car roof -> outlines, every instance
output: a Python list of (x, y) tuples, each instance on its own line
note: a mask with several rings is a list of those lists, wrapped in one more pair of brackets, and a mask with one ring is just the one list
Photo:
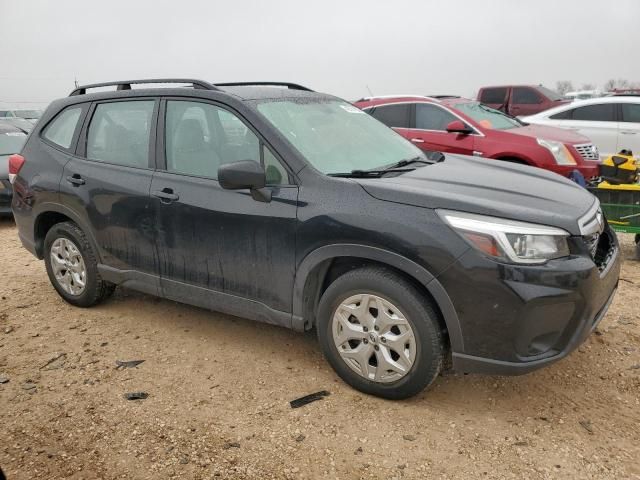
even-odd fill
[(600, 104), (619, 103), (631, 103), (640, 104), (640, 97), (628, 96), (629, 97), (621, 96), (606, 96), (604, 97), (596, 97), (582, 100), (578, 100), (568, 103), (546, 110), (534, 115), (531, 115), (531, 117), (535, 116), (545, 118), (551, 115), (584, 106)]
[(438, 98), (420, 95), (400, 94), (398, 95), (389, 95), (374, 97), (365, 97), (354, 102), (357, 104), (366, 104), (365, 108), (374, 107), (372, 106), (399, 103), (404, 103), (408, 102), (415, 103), (427, 103), (440, 104), (453, 107), (458, 104), (465, 103), (477, 103), (476, 100), (460, 97), (449, 96)]

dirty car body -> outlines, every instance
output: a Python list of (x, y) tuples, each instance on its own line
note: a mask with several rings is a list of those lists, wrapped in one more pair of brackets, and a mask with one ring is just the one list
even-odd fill
[[(209, 88), (146, 88), (87, 94), (84, 90), (53, 103), (42, 116), (20, 156), (25, 160), (15, 178), (13, 208), (22, 244), (37, 257), (48, 259), (47, 235), (58, 224), (71, 222), (85, 233), (102, 281), (193, 305), (303, 331), (323, 323), (321, 303), (336, 282), (357, 269), (376, 267), (401, 280), (430, 304), (440, 330), (443, 354), (451, 355), (454, 370), (503, 374), (525, 373), (562, 358), (584, 341), (605, 313), (618, 283), (620, 260), (617, 241), (591, 194), (556, 174), (525, 166), (493, 163), (457, 155), (444, 155), (439, 162), (430, 162), (421, 151), (366, 114), (338, 98), (287, 84), (283, 86), (220, 85)], [(490, 233), (467, 235), (469, 226), (478, 224), (510, 229), (533, 224), (532, 234), (517, 241), (532, 241), (538, 226), (561, 237), (562, 253), (540, 261), (512, 261), (497, 253)], [(407, 152), (407, 163), (386, 173), (361, 170), (369, 159), (385, 152), (366, 150), (369, 132), (388, 139), (390, 152)], [(122, 125), (147, 129), (147, 142), (135, 142), (117, 154), (137, 158), (121, 162), (118, 156), (104, 157), (109, 145), (126, 143), (126, 137), (109, 129), (124, 113), (128, 115)], [(217, 134), (213, 125), (226, 135), (226, 150), (202, 156)], [(389, 381), (384, 392), (378, 391), (372, 373), (369, 390), (356, 382), (356, 388), (393, 398), (394, 383)], [(373, 332), (357, 348), (376, 344), (375, 356), (385, 348)], [(245, 178), (261, 176), (267, 180), (244, 187), (238, 183), (242, 171)], [(206, 170), (211, 155), (216, 156), (217, 178)], [(428, 347), (420, 345), (414, 361), (418, 362)]]

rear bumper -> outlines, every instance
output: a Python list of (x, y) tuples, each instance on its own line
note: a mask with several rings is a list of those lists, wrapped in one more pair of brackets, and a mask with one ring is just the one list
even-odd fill
[[(618, 284), (621, 256), (615, 235), (607, 228), (611, 244), (609, 260), (600, 270), (589, 255), (579, 251), (567, 258), (553, 260), (542, 266), (521, 266), (497, 264), (473, 251), (466, 252), (452, 268), (438, 277), (455, 306), (462, 333), (463, 347), (452, 353), (454, 370), (462, 372), (507, 375), (523, 374), (543, 367), (564, 358), (585, 341), (605, 315), (614, 297)], [(578, 239), (574, 238), (575, 243), (578, 248)]]
[(13, 193), (11, 185), (7, 180), (0, 180), (0, 215), (12, 215), (11, 204)]

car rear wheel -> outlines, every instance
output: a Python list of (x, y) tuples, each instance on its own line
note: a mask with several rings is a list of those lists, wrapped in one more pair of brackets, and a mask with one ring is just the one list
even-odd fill
[(334, 281), (323, 295), (319, 305), (317, 326), (319, 341), (326, 358), (342, 379), (355, 388), (366, 393), (390, 399), (402, 399), (416, 394), (432, 383), (442, 369), (444, 348), (443, 337), (437, 314), (429, 301), (413, 284), (394, 272), (378, 267), (366, 267), (348, 272)]
[(89, 307), (95, 305), (113, 293), (115, 285), (106, 282), (101, 278), (97, 268), (97, 262), (95, 254), (88, 239), (84, 233), (74, 222), (64, 222), (54, 225), (47, 233), (44, 244), (45, 248), (44, 258), (47, 271), (50, 281), (60, 296), (69, 303), (81, 307)]

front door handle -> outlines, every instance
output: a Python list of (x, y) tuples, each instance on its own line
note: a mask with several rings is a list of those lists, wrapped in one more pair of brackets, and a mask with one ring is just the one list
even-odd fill
[(424, 140), (419, 138), (411, 138), (411, 142), (416, 143), (424, 143)]
[(160, 199), (162, 203), (170, 203), (179, 200), (179, 194), (174, 193), (173, 189), (169, 188), (164, 188), (161, 190), (152, 191), (152, 195)]
[(632, 131), (620, 131), (621, 134), (632, 135), (634, 135), (638, 132)]
[(74, 174), (66, 177), (67, 181), (75, 186), (85, 185), (85, 180), (78, 174)]

